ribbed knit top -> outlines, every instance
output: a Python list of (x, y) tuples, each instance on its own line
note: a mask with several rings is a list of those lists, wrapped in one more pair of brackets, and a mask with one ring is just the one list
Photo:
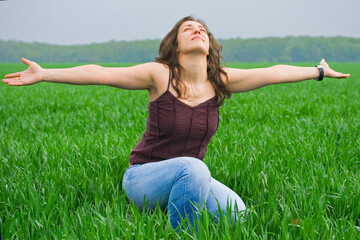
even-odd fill
[(171, 78), (169, 76), (169, 83), (166, 91), (155, 100), (149, 103), (148, 110), (147, 126), (142, 138), (130, 154), (130, 165), (160, 161), (176, 157), (185, 156), (194, 157), (203, 160), (211, 137), (215, 134), (218, 127), (219, 119), (219, 110), (217, 95), (195, 106), (190, 106), (176, 98), (169, 90)]

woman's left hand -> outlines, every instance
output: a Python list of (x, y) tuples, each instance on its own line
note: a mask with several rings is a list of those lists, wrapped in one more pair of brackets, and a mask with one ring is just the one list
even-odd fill
[(349, 78), (350, 76), (350, 74), (344, 74), (340, 72), (336, 72), (332, 69), (329, 66), (326, 62), (325, 59), (323, 59), (320, 61), (320, 65), (323, 66), (324, 70), (324, 77), (335, 78), (341, 79), (342, 78)]

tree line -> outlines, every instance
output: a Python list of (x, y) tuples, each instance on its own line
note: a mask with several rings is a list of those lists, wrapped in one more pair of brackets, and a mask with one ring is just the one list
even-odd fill
[[(312, 62), (317, 61), (323, 58), (330, 62), (360, 62), (360, 38), (336, 37), (311, 37), (304, 36), (300, 37), (287, 37), (283, 38), (273, 37), (253, 39), (222, 39), (218, 40), (223, 47), (222, 51), (225, 62)], [(0, 40), (0, 61), (5, 63), (18, 62), (21, 57), (25, 57), (38, 62), (61, 63), (136, 63), (153, 61), (158, 54), (158, 48), (161, 40), (116, 41), (112, 41), (104, 43), (98, 43), (82, 45), (72, 45), (70, 46), (39, 43), (29, 43), (11, 40), (7, 41)]]

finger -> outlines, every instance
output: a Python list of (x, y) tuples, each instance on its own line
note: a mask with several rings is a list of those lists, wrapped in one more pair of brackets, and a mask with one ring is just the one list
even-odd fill
[(2, 81), (5, 83), (11, 86), (15, 86), (26, 85), (28, 84), (24, 82), (18, 78), (14, 80), (15, 79), (13, 79), (5, 81)]
[(320, 65), (324, 66), (325, 67), (329, 67), (328, 63), (326, 62), (324, 58), (322, 58), (321, 62), (320, 60)]
[(333, 78), (339, 78), (337, 79), (344, 78), (349, 78), (350, 76), (350, 74), (346, 74), (339, 72), (334, 72), (333, 74), (328, 77)]
[(341, 72), (340, 76), (337, 77), (338, 79), (343, 78), (348, 78), (352, 75), (348, 74), (342, 74)]
[(5, 78), (11, 78), (16, 77), (20, 77), (20, 76), (22, 72), (16, 72), (18, 73), (13, 73), (5, 75)]
[(19, 81), (20, 78), (16, 77), (18, 78), (13, 78), (9, 79), (11, 78), (7, 79), (3, 79), (2, 82), (7, 83), (9, 83), (15, 81)]
[(15, 82), (9, 82), (8, 85), (12, 86), (16, 86), (27, 85), (25, 84), (21, 81), (17, 81)]
[(25, 58), (22, 58), (21, 60), (24, 64), (29, 65), (30, 65), (31, 61)]

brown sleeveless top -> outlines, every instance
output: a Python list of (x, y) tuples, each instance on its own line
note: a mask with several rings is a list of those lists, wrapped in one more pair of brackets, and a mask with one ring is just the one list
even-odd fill
[(193, 107), (177, 99), (169, 90), (171, 78), (171, 71), (170, 74), (167, 90), (155, 100), (149, 103), (148, 110), (147, 126), (142, 138), (130, 154), (130, 165), (160, 161), (176, 157), (186, 156), (193, 157), (203, 160), (211, 137), (215, 134), (218, 127), (219, 119), (219, 112), (218, 99), (216, 95), (212, 98)]

